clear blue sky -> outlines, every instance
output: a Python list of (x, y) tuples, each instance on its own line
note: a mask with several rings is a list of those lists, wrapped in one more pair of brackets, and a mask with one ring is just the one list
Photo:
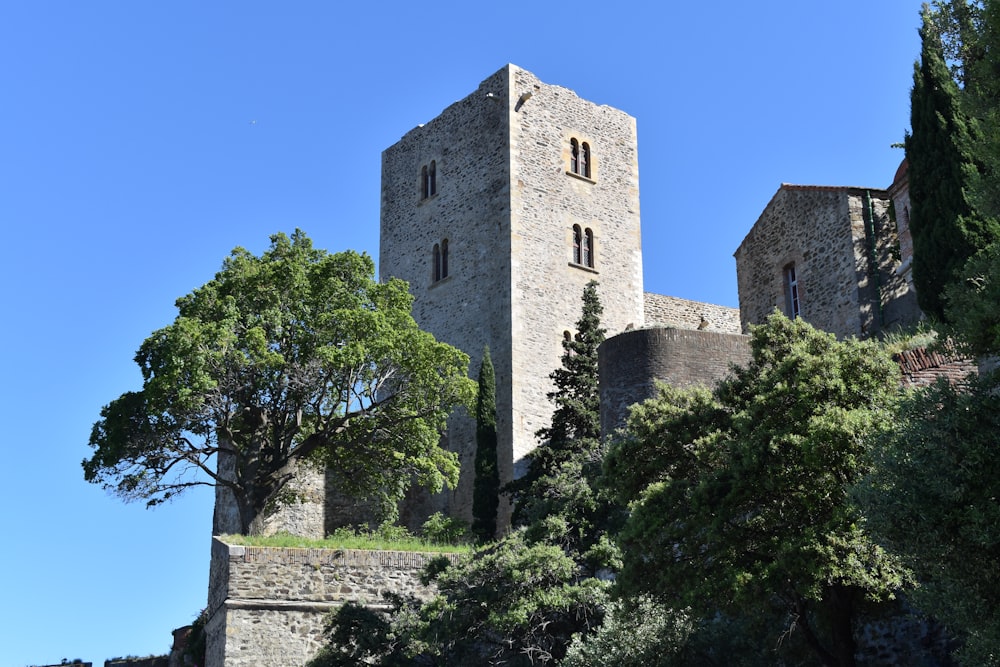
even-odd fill
[(192, 493), (153, 511), (121, 502), (81, 479), (89, 431), (103, 404), (141, 383), (132, 355), (148, 333), (173, 321), (175, 299), (208, 280), (234, 245), (260, 252), (272, 233), (302, 227), (321, 248), (364, 250), (377, 257), (380, 152), (417, 124), (428, 121), (506, 63), (513, 62), (592, 101), (623, 109), (638, 119), (646, 290), (737, 307), (734, 251), (780, 183), (887, 187), (903, 154), (892, 145), (908, 127), (908, 95), (918, 43), (919, 0), (647, 2), (347, 2), (176, 1), (168, 2), (9, 0), (0, 4), (0, 219), (3, 232), (0, 421), (2, 425), (0, 667), (167, 652), (172, 629), (190, 622), (206, 602), (211, 516), (211, 493)]

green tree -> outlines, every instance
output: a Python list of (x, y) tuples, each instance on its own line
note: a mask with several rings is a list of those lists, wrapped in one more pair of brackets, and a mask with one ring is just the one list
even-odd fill
[(177, 302), (179, 314), (173, 323), (147, 337), (135, 357), (144, 379), (142, 390), (127, 392), (104, 408), (90, 438), (93, 456), (83, 462), (84, 476), (127, 500), (142, 499), (153, 506), (195, 485), (218, 485), (232, 492), (238, 506), (240, 532), (250, 532), (267, 504), (276, 499), (289, 480), (288, 464), (317, 459), (339, 473), (343, 492), (380, 501), (384, 513), (390, 515), (412, 477), (435, 491), (458, 480), (457, 457), (439, 447), (439, 434), (452, 407), (471, 404), (476, 385), (466, 377), (468, 356), (420, 330), (411, 316), (411, 298), (403, 281), (375, 282), (373, 260), (353, 252), (331, 254), (314, 248), (306, 235), (298, 230), (290, 239), (281, 233), (272, 237), (270, 248), (259, 257), (237, 247), (213, 279)]
[(995, 374), (971, 378), (956, 386), (943, 379), (931, 387), (912, 392), (902, 404), (900, 426), (885, 439), (867, 494), (873, 531), (891, 548), (904, 556), (921, 584), (909, 595), (916, 606), (938, 618), (966, 641), (961, 656), (965, 665), (1000, 665), (1000, 592), (994, 584), (1000, 573), (1000, 461), (997, 455), (997, 435), (1000, 431), (1000, 377)]
[(495, 374), (488, 347), (484, 348), (478, 379), (478, 391), (476, 408), (477, 440), (473, 505), (473, 532), (482, 543), (495, 538), (497, 529), (497, 513), (499, 506), (500, 483), (498, 467), (496, 416), (496, 391)]
[(864, 516), (848, 491), (870, 468), (868, 439), (892, 426), (892, 409), (897, 391), (898, 368), (874, 342), (839, 341), (798, 319), (790, 321), (776, 312), (751, 333), (752, 358), (748, 365), (735, 371), (713, 391), (663, 389), (660, 395), (635, 409), (629, 420), (629, 436), (615, 446), (608, 459), (608, 480), (631, 505), (631, 513), (620, 539), (625, 561), (617, 581), (623, 595), (649, 594), (673, 609), (690, 609), (702, 619), (721, 613), (750, 616), (776, 602), (780, 604), (817, 659), (824, 665), (854, 665), (854, 624), (867, 603), (891, 599), (904, 582), (906, 571), (868, 536)]
[[(925, 4), (920, 34), (922, 47), (920, 62), (915, 65), (914, 80), (911, 96), (911, 133), (906, 139), (906, 153), (909, 164), (909, 188), (911, 203), (911, 228), (914, 245), (914, 280), (921, 309), (939, 320), (945, 317), (942, 290), (957, 278), (959, 270), (974, 253), (1000, 238), (1000, 228), (995, 221), (977, 211), (974, 201), (974, 189), (986, 167), (976, 149), (981, 140), (979, 125), (962, 104), (960, 88), (947, 67), (940, 26), (943, 20)], [(974, 23), (967, 12), (958, 11), (952, 23), (957, 24), (952, 51), (967, 58), (961, 69), (962, 77), (971, 77), (973, 71), (979, 71), (978, 56), (970, 56)]]
[[(557, 389), (551, 395), (557, 406), (550, 428), (539, 432), (546, 437), (544, 455), (532, 459), (533, 479), (520, 493), (527, 523), (457, 563), (430, 568), (426, 580), (435, 582), (440, 594), (414, 611), (414, 605), (397, 605), (384, 617), (385, 625), (369, 624), (374, 633), (391, 627), (397, 652), (364, 656), (375, 664), (391, 665), (400, 653), (419, 665), (499, 665), (518, 666), (558, 664), (575, 636), (586, 636), (602, 621), (609, 583), (593, 575), (616, 564), (617, 552), (605, 533), (605, 523), (599, 520), (607, 504), (595, 485), (601, 466), (596, 375), (596, 351), (603, 334), (599, 320), (601, 309), (594, 282), (586, 287), (577, 340), (564, 343), (563, 367), (554, 373)], [(330, 655), (353, 655), (348, 647), (330, 647)], [(343, 625), (341, 641), (350, 627)]]

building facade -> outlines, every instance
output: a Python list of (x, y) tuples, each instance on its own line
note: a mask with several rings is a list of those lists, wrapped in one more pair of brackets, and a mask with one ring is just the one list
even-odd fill
[(869, 188), (781, 185), (735, 253), (741, 318), (744, 329), (761, 322), (776, 308), (790, 317), (802, 317), (812, 325), (841, 337), (867, 338), (909, 326), (922, 317), (911, 284), (900, 270), (902, 254), (893, 199), (889, 191)]

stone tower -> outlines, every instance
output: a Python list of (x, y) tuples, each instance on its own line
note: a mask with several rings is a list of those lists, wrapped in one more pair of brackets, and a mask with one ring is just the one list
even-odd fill
[[(475, 92), (445, 109), (436, 119), (415, 128), (382, 154), (380, 278), (405, 278), (414, 297), (414, 316), (422, 328), (471, 355), (470, 374), (477, 374), (484, 346), (489, 346), (496, 371), (500, 470), (502, 481), (524, 473), (525, 455), (536, 446), (535, 432), (549, 423), (553, 407), (545, 395), (553, 388), (548, 374), (560, 364), (563, 337), (571, 334), (580, 314), (583, 289), (588, 281), (597, 279), (604, 308), (602, 323), (610, 335), (644, 324), (636, 120), (622, 111), (585, 101), (566, 88), (545, 84), (529, 72), (509, 64), (482, 82)], [(434, 499), (410, 502), (410, 522), (440, 508), (465, 519), (471, 518), (475, 432), (474, 420), (464, 413), (451, 417), (447, 437), (448, 447), (461, 455), (462, 477), (459, 488)]]

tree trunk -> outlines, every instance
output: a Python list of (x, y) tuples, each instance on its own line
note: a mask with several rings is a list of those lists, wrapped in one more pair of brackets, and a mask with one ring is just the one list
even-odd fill
[(827, 589), (824, 604), (827, 610), (829, 619), (833, 651), (838, 667), (855, 667), (855, 656), (857, 647), (853, 632), (854, 610), (854, 592), (850, 587), (835, 585)]

